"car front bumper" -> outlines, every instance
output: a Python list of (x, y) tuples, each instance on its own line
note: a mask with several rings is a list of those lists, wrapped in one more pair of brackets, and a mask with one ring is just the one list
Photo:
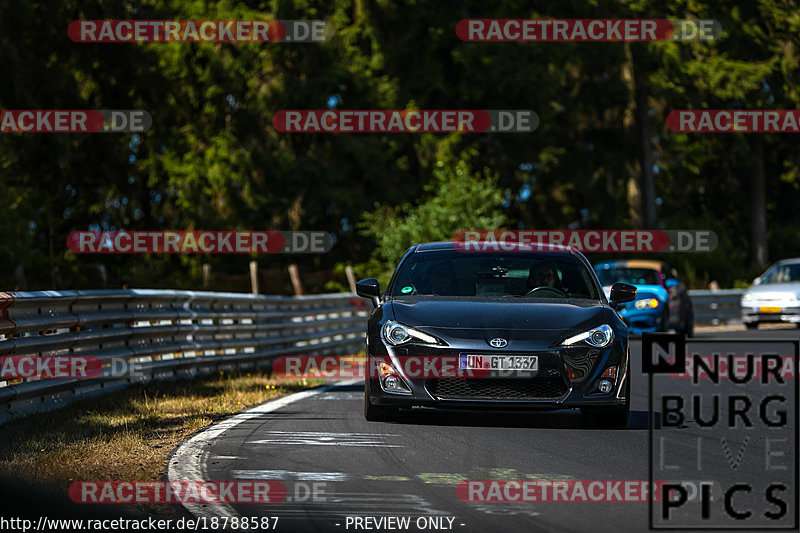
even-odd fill
[[(420, 365), (409, 365), (410, 359), (439, 357), (455, 362), (462, 353), (485, 355), (512, 355), (496, 351), (433, 347), (417, 345), (405, 346), (401, 348), (388, 346), (382, 342), (370, 342), (375, 349), (370, 349), (367, 363), (369, 368), (374, 368), (382, 362), (388, 362), (410, 390), (406, 394), (386, 390), (381, 377), (372, 372), (367, 375), (366, 389), (371, 404), (396, 407), (428, 407), (452, 409), (535, 410), (569, 409), (584, 407), (607, 407), (624, 406), (626, 402), (626, 382), (629, 378), (628, 344), (626, 339), (616, 341), (607, 349), (597, 349), (588, 347), (524, 351), (514, 350), (513, 355), (534, 355), (539, 356), (539, 370), (534, 374), (499, 373), (477, 377), (470, 377), (451, 372), (447, 374), (408, 372), (409, 368), (420, 368)], [(610, 380), (614, 384), (608, 393), (599, 392), (598, 385), (608, 367), (616, 367), (616, 377)]]
[(793, 323), (800, 323), (800, 305), (773, 304), (771, 305), (762, 304), (752, 305), (742, 306), (742, 319), (744, 323), (778, 323), (782, 322)]

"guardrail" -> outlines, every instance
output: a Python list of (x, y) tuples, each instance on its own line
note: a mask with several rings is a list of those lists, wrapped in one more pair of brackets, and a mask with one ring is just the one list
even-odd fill
[(278, 355), (325, 355), (353, 353), (363, 349), (368, 303), (352, 293), (294, 297), (164, 290), (118, 290), (113, 291), (57, 291), (0, 293), (0, 356), (26, 356), (38, 360), (52, 356), (91, 356), (102, 360), (102, 373), (92, 378), (28, 378), (0, 381), (0, 422), (34, 411), (51, 409), (78, 397), (124, 388), (132, 383), (239, 368), (268, 367)]
[[(100, 358), (103, 366), (101, 375), (88, 379), (66, 378), (39, 379), (34, 378), (0, 381), (0, 423), (21, 414), (56, 407), (78, 397), (121, 389), (132, 383), (237, 368), (270, 367), (273, 359), (280, 355), (327, 355), (352, 353), (363, 349), (365, 321), (368, 313), (367, 301), (349, 293), (294, 297), (164, 290), (120, 290), (116, 291), (57, 291), (0, 293), (0, 356), (27, 356), (38, 360), (51, 356), (80, 355)], [(739, 303), (743, 290), (690, 291), (697, 325), (739, 323), (741, 318)]]
[(745, 291), (741, 289), (731, 289), (727, 290), (693, 290), (689, 292), (694, 308), (695, 325), (725, 325), (733, 323), (741, 323), (741, 309), (740, 304), (741, 296)]

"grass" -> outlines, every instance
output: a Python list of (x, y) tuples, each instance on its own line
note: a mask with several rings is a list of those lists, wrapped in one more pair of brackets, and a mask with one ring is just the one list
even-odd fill
[[(179, 442), (194, 432), (228, 415), (275, 397), (308, 388), (323, 382), (306, 380), (288, 382), (270, 378), (266, 373), (254, 372), (222, 372), (192, 380), (164, 381), (132, 386), (122, 391), (79, 401), (60, 409), (7, 423), (0, 432), (0, 478), (9, 479), (24, 477), (27, 481), (65, 493), (73, 481), (110, 481), (121, 480), (154, 481), (165, 479), (167, 458)], [(179, 505), (152, 505), (146, 510), (161, 516), (183, 513)]]

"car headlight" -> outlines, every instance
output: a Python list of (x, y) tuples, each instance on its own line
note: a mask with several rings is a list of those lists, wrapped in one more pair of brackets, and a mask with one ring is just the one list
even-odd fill
[(433, 344), (439, 344), (438, 338), (432, 336), (408, 326), (392, 321), (387, 321), (382, 330), (383, 337), (386, 342), (395, 346), (409, 342), (413, 339), (424, 343)]
[(741, 302), (742, 305), (747, 305), (751, 303), (752, 301), (752, 296), (750, 293), (746, 293), (742, 295)]
[(594, 347), (601, 348), (607, 347), (614, 340), (614, 334), (612, 328), (608, 325), (603, 325), (568, 338), (563, 341), (561, 345), (568, 346), (573, 346), (582, 342)]
[(657, 308), (660, 304), (659, 300), (655, 298), (649, 298), (645, 299), (640, 299), (635, 301), (634, 306), (637, 309), (653, 309)]

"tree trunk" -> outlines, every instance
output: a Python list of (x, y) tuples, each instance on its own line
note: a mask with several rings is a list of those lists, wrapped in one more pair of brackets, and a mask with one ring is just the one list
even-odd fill
[(751, 261), (753, 266), (762, 267), (768, 262), (767, 231), (765, 189), (764, 146), (763, 138), (757, 135), (752, 137), (753, 167), (750, 185), (751, 211)]
[[(634, 59), (630, 45), (627, 41), (624, 46), (626, 60), (622, 67), (621, 74), (622, 80), (626, 85), (631, 96), (623, 117), (623, 127), (626, 133), (624, 137), (627, 142), (631, 142), (634, 129), (638, 122), (639, 107), (637, 101), (637, 84), (635, 77)], [(629, 160), (626, 165), (627, 177), (626, 190), (630, 221), (632, 228), (642, 228), (645, 221), (643, 210), (643, 197), (641, 183), (641, 162), (636, 163)]]
[(642, 210), (645, 227), (652, 228), (656, 220), (655, 187), (653, 171), (653, 162), (649, 116), (648, 95), (646, 83), (646, 78), (640, 61), (638, 66), (634, 62), (634, 71), (637, 131), (640, 148), (639, 154), (642, 197)]
[(54, 291), (57, 287), (57, 270), (55, 262), (54, 237), (54, 223), (52, 213), (52, 205), (49, 195), (46, 204), (47, 233), (48, 245), (48, 254), (51, 278), (51, 282), (50, 286)]

